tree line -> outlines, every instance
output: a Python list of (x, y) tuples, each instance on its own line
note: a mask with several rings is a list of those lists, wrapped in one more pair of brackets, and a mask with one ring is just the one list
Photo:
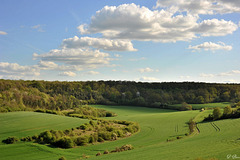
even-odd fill
[(223, 113), (222, 110), (218, 107), (214, 108), (212, 114), (209, 114), (207, 118), (206, 116), (203, 121), (212, 121), (216, 120), (227, 119), (240, 118), (240, 102), (239, 102), (235, 104), (234, 108), (233, 108), (230, 106), (225, 107), (223, 110)]
[(117, 114), (113, 112), (104, 110), (105, 109), (101, 109), (85, 105), (84, 106), (76, 107), (75, 108), (61, 111), (59, 110), (39, 109), (34, 110), (34, 112), (46, 113), (51, 114), (61, 115), (63, 116), (76, 117), (86, 119), (95, 119), (101, 117), (113, 117), (117, 116)]
[(179, 82), (149, 83), (126, 81), (97, 81), (75, 82), (44, 81), (34, 81), (12, 80), (0, 80), (0, 112), (6, 112), (20, 110), (38, 109), (37, 108), (56, 110), (61, 110), (78, 107), (87, 104), (122, 105), (132, 105), (152, 107), (165, 108), (169, 105), (182, 103), (185, 102), (191, 104), (199, 104), (217, 102), (231, 102), (235, 103), (240, 101), (240, 84), (229, 84), (207, 83), (185, 82), (177, 83)]

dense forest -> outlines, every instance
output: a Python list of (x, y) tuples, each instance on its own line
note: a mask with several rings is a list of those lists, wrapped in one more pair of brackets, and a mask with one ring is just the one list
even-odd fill
[(126, 105), (133, 105), (164, 108), (172, 104), (177, 104), (185, 102), (190, 104), (197, 103), (199, 104), (215, 102), (240, 102), (240, 84), (228, 84), (206, 83), (184, 82), (179, 83), (177, 82), (149, 83), (126, 81), (94, 81), (80, 82), (38, 81), (8, 80), (0, 80), (0, 112), (4, 112), (20, 110), (36, 109), (40, 108), (54, 110), (63, 110), (77, 107), (88, 104)]

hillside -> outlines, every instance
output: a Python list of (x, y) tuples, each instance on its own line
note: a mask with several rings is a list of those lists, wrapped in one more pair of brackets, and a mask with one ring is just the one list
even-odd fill
[[(96, 107), (114, 112), (119, 116), (115, 117), (109, 117), (105, 119), (129, 120), (134, 121), (139, 123), (141, 130), (139, 133), (130, 137), (115, 141), (102, 143), (95, 145), (91, 145), (69, 149), (65, 149), (53, 148), (46, 145), (43, 145), (30, 142), (21, 142), (9, 145), (4, 144), (0, 144), (0, 159), (8, 160), (13, 159), (24, 159), (28, 160), (37, 159), (53, 160), (63, 156), (70, 160), (80, 159), (83, 154), (91, 157), (88, 159), (114, 159), (118, 160), (125, 159), (161, 159), (165, 160), (169, 159), (174, 160), (184, 159), (194, 160), (201, 157), (206, 159), (215, 157), (220, 160), (225, 159), (228, 154), (238, 154), (240, 149), (239, 134), (235, 131), (240, 130), (239, 119), (229, 120), (223, 120), (214, 122), (217, 127), (218, 125), (219, 131), (210, 123), (202, 123), (198, 125), (201, 133), (190, 136), (185, 136), (185, 133), (188, 133), (188, 128), (186, 123), (190, 118), (195, 117), (197, 121), (201, 121), (203, 117), (208, 115), (212, 110), (208, 110), (203, 112), (195, 111), (190, 111), (178, 112), (170, 110), (163, 110), (141, 107), (119, 106), (95, 106)], [(0, 114), (1, 121), (7, 124), (11, 121), (11, 126), (5, 125), (0, 125), (0, 138), (8, 136), (6, 135), (17, 136), (25, 136), (34, 134), (46, 130), (41, 126), (45, 126), (48, 118), (53, 119), (47, 128), (56, 129), (67, 129), (84, 122), (81, 119), (55, 115), (32, 112), (16, 112), (14, 113), (6, 113)], [(96, 153), (112, 150), (125, 144), (131, 144), (134, 148), (133, 150), (119, 153), (114, 153), (106, 155), (96, 156)], [(64, 124), (58, 120), (70, 120)], [(177, 141), (177, 136), (184, 137), (178, 140)], [(167, 139), (172, 139), (173, 141), (167, 142)], [(36, 121), (32, 119), (39, 119)], [(33, 122), (34, 126), (30, 123)]]
[(122, 105), (129, 105), (162, 108), (169, 108), (173, 104), (180, 104), (184, 102), (192, 104), (200, 104), (220, 102), (229, 102), (234, 103), (240, 101), (240, 84), (224, 84), (202, 83), (187, 82), (179, 83), (172, 82), (166, 83), (145, 83), (139, 82), (117, 81), (98, 81), (76, 82), (62, 82), (56, 81), (52, 82), (44, 81), (33, 81), (11, 80), (0, 80), (0, 112), (6, 112), (13, 111), (38, 109), (38, 108), (54, 110), (61, 110), (75, 108), (87, 104)]

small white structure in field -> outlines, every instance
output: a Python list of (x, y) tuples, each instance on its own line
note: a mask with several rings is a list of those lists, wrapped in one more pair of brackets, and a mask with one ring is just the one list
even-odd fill
[(139, 97), (140, 97), (140, 92), (138, 92), (140, 91), (136, 92), (136, 96)]

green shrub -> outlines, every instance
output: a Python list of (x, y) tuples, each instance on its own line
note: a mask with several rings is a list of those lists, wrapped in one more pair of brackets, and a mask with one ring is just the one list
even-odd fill
[(0, 112), (3, 113), (7, 113), (9, 111), (5, 108), (0, 107)]
[(103, 154), (109, 154), (109, 151), (107, 150), (105, 150)]
[(180, 109), (181, 110), (183, 111), (192, 110), (192, 106), (188, 104), (185, 102), (183, 102)]
[(8, 144), (12, 144), (18, 141), (19, 141), (19, 139), (13, 136), (12, 137), (8, 137), (7, 139), (1, 141), (4, 143)]
[(213, 113), (213, 119), (215, 120), (220, 119), (222, 115), (221, 110), (219, 107), (215, 107), (217, 108), (214, 108)]
[(118, 147), (116, 147), (115, 150), (112, 150), (111, 153), (116, 152), (121, 152), (121, 149)]
[[(23, 141), (29, 142), (33, 140), (32, 137), (28, 136), (26, 137), (21, 139), (21, 141)], [(24, 140), (22, 140), (22, 139), (23, 139)]]
[(113, 140), (117, 140), (117, 136), (118, 137), (116, 133), (111, 133), (111, 139)]
[(193, 119), (190, 119), (188, 123), (189, 127), (189, 130), (190, 134), (193, 133), (196, 127), (196, 122), (193, 121)]
[(123, 131), (122, 130), (118, 130), (116, 131), (117, 137), (124, 137)]
[(96, 125), (94, 121), (90, 120), (89, 123), (90, 125), (95, 126)]
[(107, 131), (111, 132), (115, 130), (114, 129), (112, 126), (108, 126), (106, 127)]
[(125, 127), (125, 129), (127, 132), (134, 133), (134, 131), (132, 127), (133, 126), (127, 126), (129, 127)]
[(66, 160), (66, 158), (62, 156), (63, 157), (61, 157), (57, 160)]
[(43, 139), (43, 137), (39, 137), (36, 141), (41, 144), (44, 144), (45, 143)]
[(87, 126), (84, 124), (83, 123), (80, 127), (80, 129), (85, 130), (87, 129)]
[(134, 149), (132, 145), (131, 144), (127, 144), (120, 147), (121, 148), (117, 147), (114, 149), (116, 150), (112, 150), (111, 153), (116, 152), (120, 152)]
[(102, 137), (98, 137), (98, 142), (104, 142), (104, 139)]
[(96, 155), (96, 156), (100, 156), (101, 154), (99, 151)]
[(46, 131), (41, 133), (40, 133), (39, 137), (42, 137), (45, 144), (46, 143), (52, 143), (53, 141), (53, 137), (51, 132), (50, 131)]
[(72, 139), (68, 137), (64, 137), (60, 139), (53, 144), (55, 146), (62, 148), (73, 148), (74, 147), (74, 143)]
[(93, 143), (97, 141), (98, 137), (97, 137), (93, 135), (92, 134), (89, 138), (89, 143)]
[(124, 151), (131, 150), (133, 149), (133, 146), (130, 144), (125, 144), (127, 145), (123, 145), (120, 149)]
[(76, 145), (81, 146), (87, 145), (87, 144), (89, 141), (89, 137), (85, 135), (86, 136), (78, 137), (77, 137), (74, 141)]
[(98, 137), (100, 137), (104, 139), (105, 140), (111, 140), (111, 133), (107, 132), (99, 132), (98, 135)]
[(33, 135), (35, 136), (32, 136), (33, 141), (34, 140), (38, 139), (38, 135)]

